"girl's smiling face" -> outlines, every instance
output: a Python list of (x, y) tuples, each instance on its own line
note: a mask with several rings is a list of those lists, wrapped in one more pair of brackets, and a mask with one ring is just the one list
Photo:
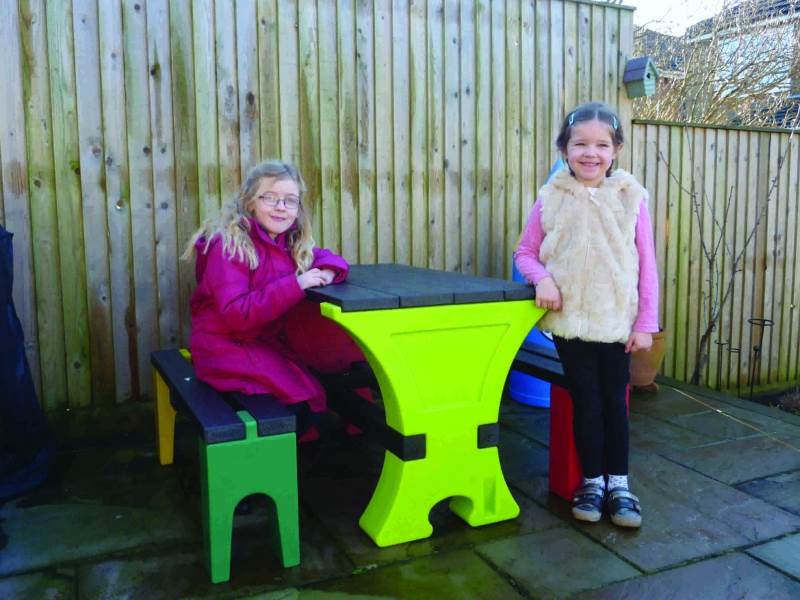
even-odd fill
[(254, 218), (272, 239), (289, 230), (296, 220), (299, 211), (300, 193), (298, 185), (292, 179), (286, 178), (277, 179), (265, 177), (259, 183), (252, 200), (252, 213)]
[(595, 119), (577, 123), (571, 128), (569, 140), (564, 155), (577, 180), (587, 187), (597, 187), (601, 184), (618, 153), (619, 147), (613, 144), (613, 133), (609, 125), (601, 121)]

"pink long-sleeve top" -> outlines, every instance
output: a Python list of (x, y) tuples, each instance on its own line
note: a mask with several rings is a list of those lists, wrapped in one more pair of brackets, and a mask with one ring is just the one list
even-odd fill
[[(637, 317), (633, 326), (633, 331), (648, 333), (659, 332), (658, 317), (658, 307), (659, 289), (651, 222), (646, 202), (643, 198), (640, 204), (635, 233), (635, 242), (639, 258), (639, 276), (638, 287), (639, 301)], [(521, 274), (531, 283), (535, 285), (550, 274), (539, 260), (539, 250), (545, 235), (541, 222), (541, 200), (537, 199), (533, 207), (515, 255), (515, 262)]]

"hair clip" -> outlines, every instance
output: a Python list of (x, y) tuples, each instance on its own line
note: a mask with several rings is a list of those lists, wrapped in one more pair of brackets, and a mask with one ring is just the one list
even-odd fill
[(575, 116), (575, 112), (573, 112), (569, 115), (568, 120), (568, 125), (571, 126), (573, 125)]
[(612, 116), (613, 122), (613, 129), (616, 131), (618, 128), (618, 124), (617, 120), (615, 116)]

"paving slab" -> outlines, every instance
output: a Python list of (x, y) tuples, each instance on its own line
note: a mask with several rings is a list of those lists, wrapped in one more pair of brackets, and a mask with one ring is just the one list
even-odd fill
[(630, 412), (630, 448), (638, 452), (666, 453), (678, 449), (687, 449), (709, 444), (713, 441), (707, 436), (662, 419), (652, 417), (642, 413)]
[(762, 499), (767, 502), (783, 509), (796, 515), (800, 515), (800, 471), (788, 472), (760, 479), (754, 480), (738, 485), (737, 488), (744, 492)]
[(800, 584), (785, 575), (742, 554), (737, 553), (707, 560), (661, 573), (622, 582), (604, 588), (583, 593), (574, 597), (582, 599), (636, 600), (650, 598), (683, 600), (689, 598), (701, 598), (705, 600), (728, 600), (732, 598), (745, 598), (779, 600), (800, 598)]
[(434, 506), (429, 516), (433, 529), (432, 535), (426, 539), (380, 548), (358, 527), (358, 520), (367, 504), (376, 482), (359, 478), (346, 480), (318, 479), (304, 481), (301, 497), (304, 507), (315, 516), (339, 543), (347, 555), (358, 568), (370, 568), (396, 561), (464, 548), (485, 541), (553, 527), (559, 524), (559, 520), (522, 494), (514, 494), (521, 508), (520, 516), (514, 519), (480, 527), (471, 527), (449, 509), (447, 499)]
[(650, 572), (797, 531), (800, 526), (799, 518), (751, 496), (656, 455), (634, 455), (632, 459), (632, 488), (642, 501), (643, 527), (639, 530), (626, 530), (615, 526), (605, 519), (596, 525), (578, 525), (583, 531), (645, 571)]
[(16, 501), (0, 508), (0, 519), (8, 539), (0, 565), (0, 576), (68, 563), (86, 558), (129, 549), (144, 545), (201, 539), (195, 527), (184, 514), (126, 507), (84, 503), (41, 505), (25, 508), (19, 507)]
[[(461, 550), (433, 556), (424, 557), (404, 563), (367, 571), (354, 576), (314, 584), (302, 590), (294, 597), (304, 599), (335, 597), (359, 598), (462, 598), (494, 600), (498, 598), (508, 599), (521, 598), (509, 582), (497, 573), (471, 550)], [(272, 598), (284, 598), (276, 593)]]
[(62, 570), (15, 576), (0, 581), (0, 598), (11, 599), (31, 599), (70, 600), (76, 598), (76, 579), (74, 573), (71, 569), (62, 569)]
[(531, 438), (545, 445), (549, 445), (550, 409), (525, 405), (509, 399), (505, 399), (501, 404), (499, 421), (504, 426), (516, 432)]
[(785, 441), (774, 437), (766, 436), (758, 436), (749, 438), (734, 440), (687, 450), (680, 450), (666, 454), (670, 459), (724, 483), (736, 484), (755, 479), (800, 469), (800, 452)]
[(107, 598), (139, 598), (153, 600), (193, 597), (239, 597), (243, 594), (264, 592), (298, 585), (305, 582), (339, 576), (353, 571), (352, 565), (318, 526), (301, 517), (301, 565), (285, 570), (271, 550), (266, 525), (237, 530), (234, 536), (231, 564), (231, 579), (227, 583), (211, 584), (205, 565), (201, 546), (194, 546), (175, 549), (157, 554), (103, 561), (81, 568), (79, 572), (79, 584), (82, 600), (103, 600)]
[(747, 553), (776, 568), (800, 580), (800, 534), (795, 534), (784, 538), (753, 547), (747, 550)]
[[(540, 505), (552, 510), (551, 499), (548, 488), (549, 450), (533, 439), (503, 427), (500, 438), (499, 451), (502, 468), (507, 481), (514, 487), (520, 490), (526, 495), (534, 500)], [(560, 505), (556, 503), (555, 507), (557, 512)]]
[(640, 572), (605, 548), (566, 526), (483, 544), (476, 547), (477, 552), (509, 576), (533, 598), (551, 598), (568, 597), (585, 589), (638, 576)]
[(718, 401), (700, 397), (701, 402), (686, 396), (668, 386), (662, 385), (655, 396), (647, 395), (643, 398), (636, 394), (632, 395), (630, 403), (630, 412), (642, 414), (657, 418), (667, 419), (675, 416), (696, 414), (705, 412), (710, 409), (702, 403), (717, 405)]

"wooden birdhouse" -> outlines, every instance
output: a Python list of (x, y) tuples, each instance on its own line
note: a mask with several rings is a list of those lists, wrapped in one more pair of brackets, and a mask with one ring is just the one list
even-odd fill
[(651, 61), (650, 57), (639, 57), (628, 60), (626, 64), (623, 80), (629, 98), (643, 97), (655, 94), (658, 74), (655, 64)]

